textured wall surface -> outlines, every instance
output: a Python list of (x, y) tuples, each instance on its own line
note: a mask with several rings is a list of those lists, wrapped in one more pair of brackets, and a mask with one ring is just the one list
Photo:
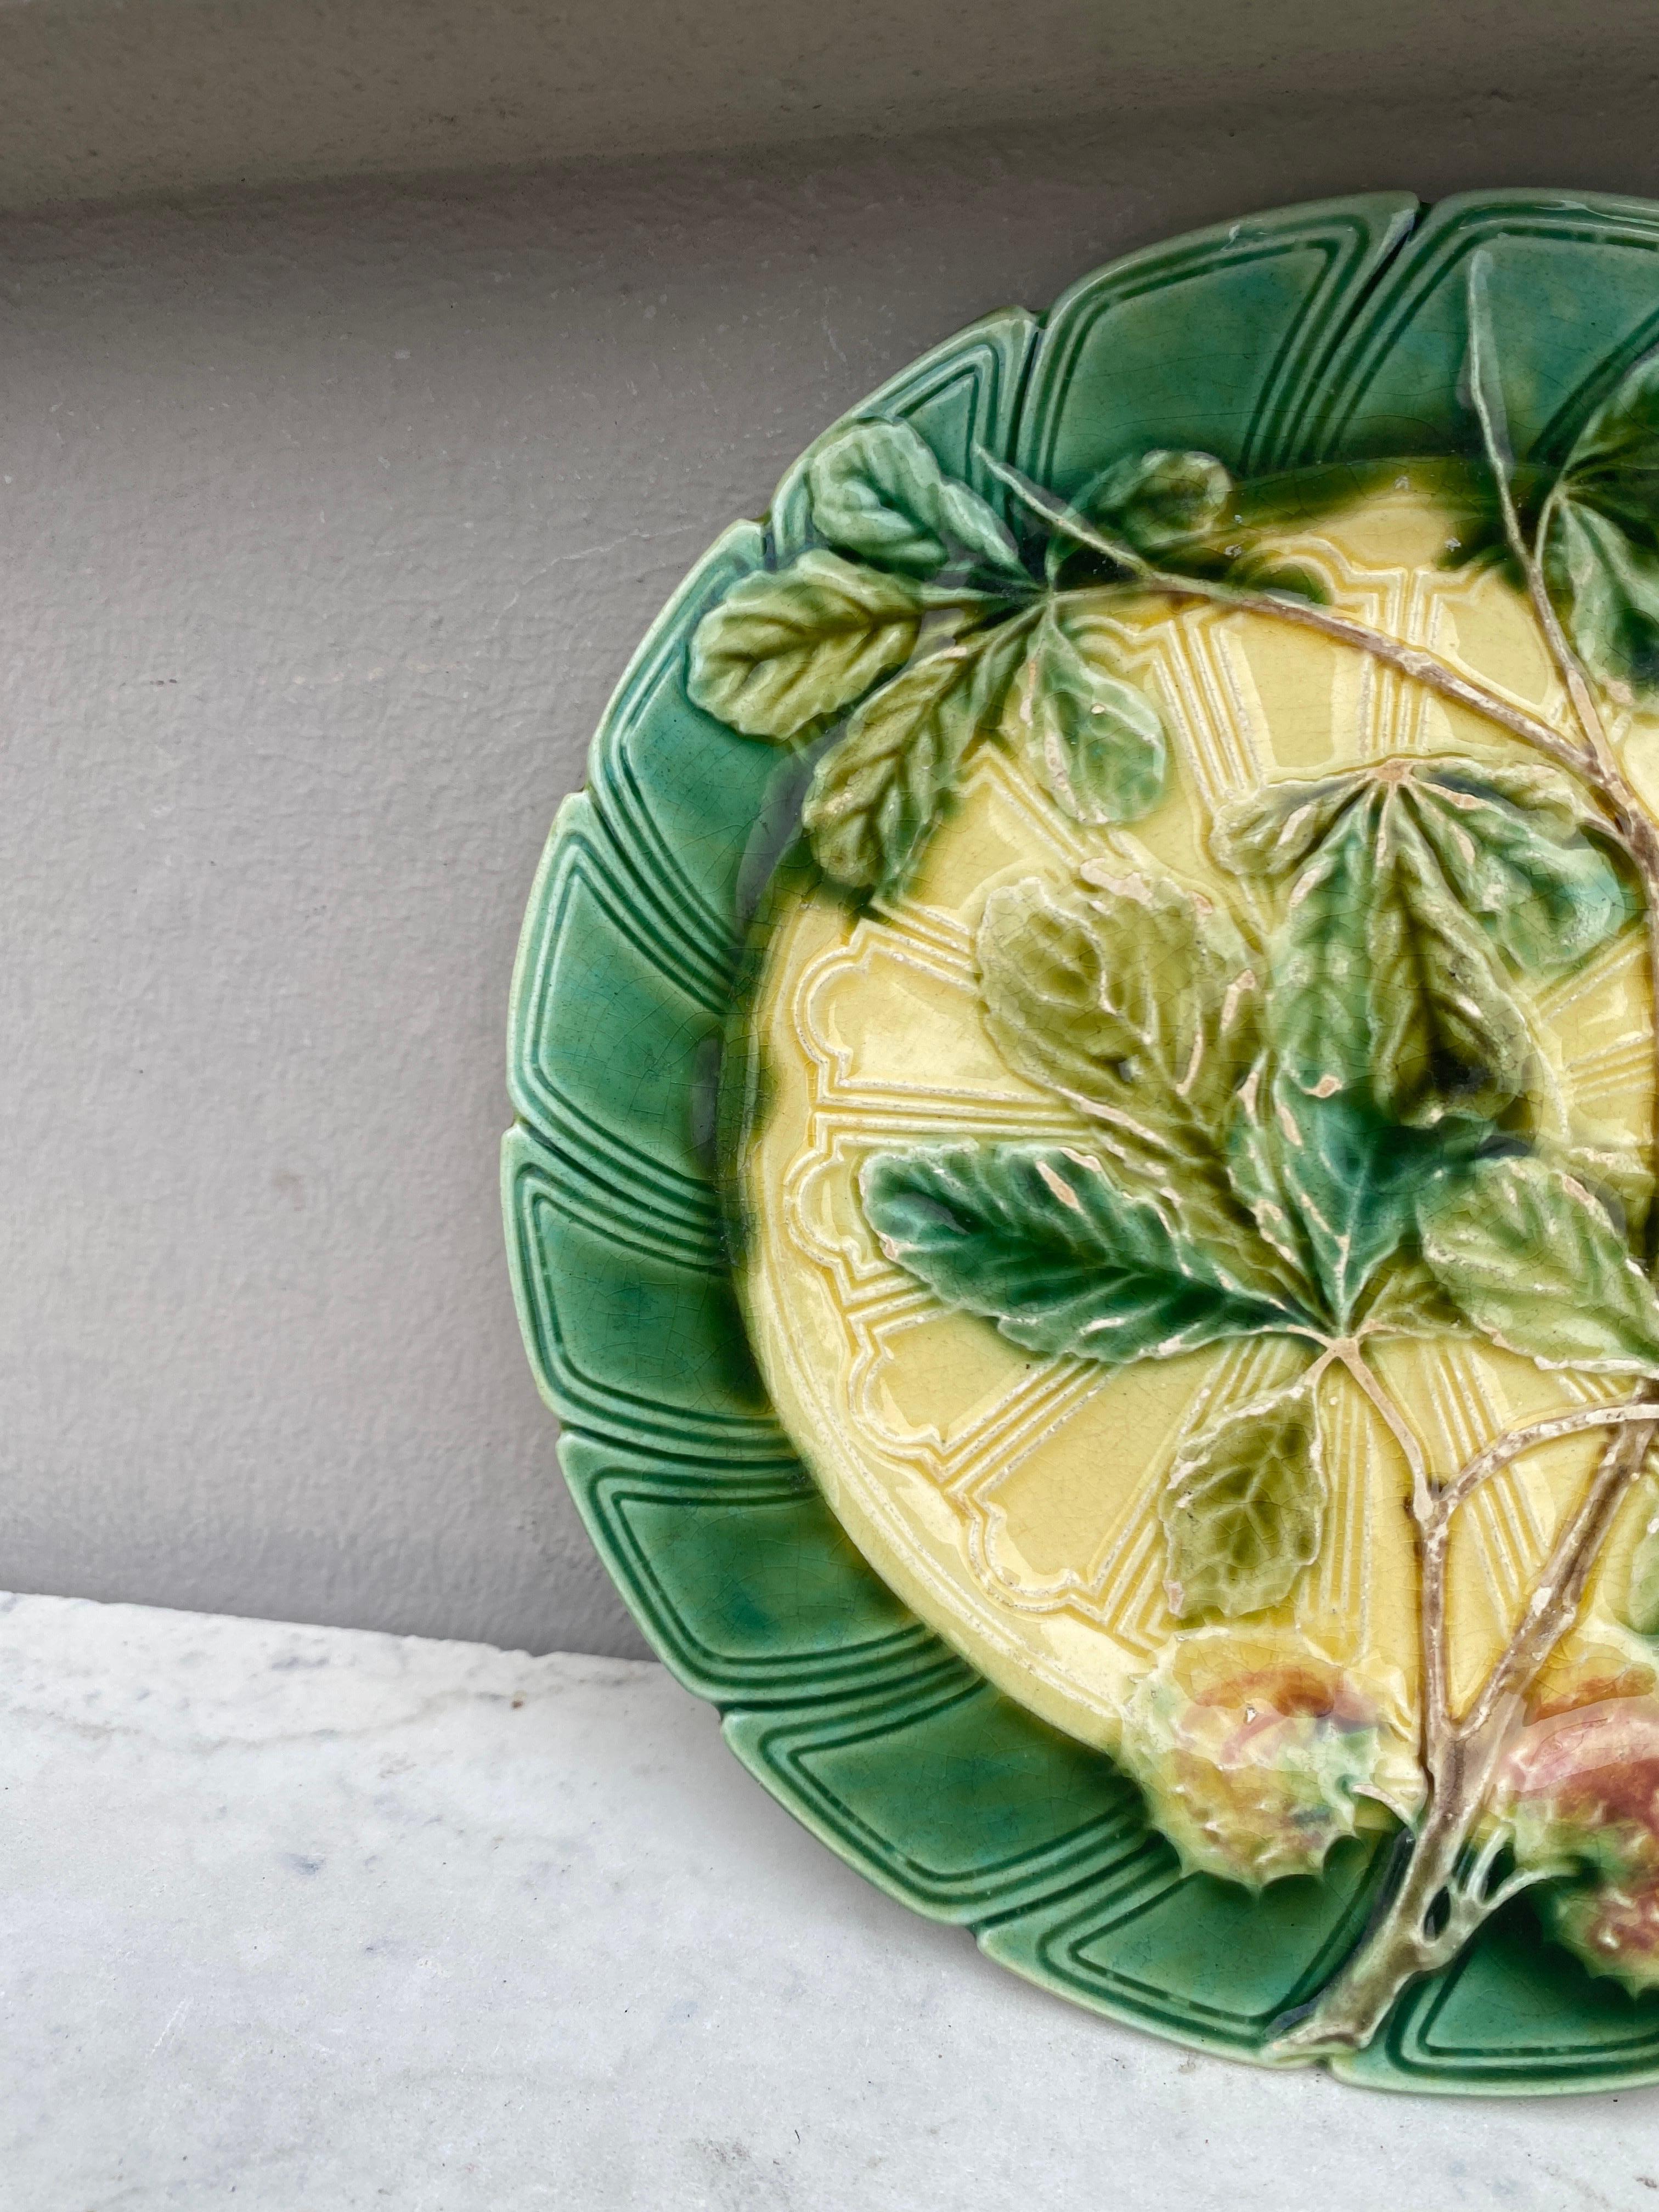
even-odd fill
[(1039, 306), (1092, 263), (1189, 223), (1339, 190), (1545, 181), (1659, 192), (1649, 81), (1628, 70), (1552, 104), (1487, 82), (1446, 82), (1425, 56), (1419, 100), (1339, 111), (1251, 100), (1181, 124), (860, 145), (405, 187), (362, 185), (194, 207), (11, 217), (0, 226), (0, 1214), (7, 1231), (0, 1286), (0, 1583), (19, 1588), (618, 1654), (641, 1649), (574, 1524), (517, 1340), (501, 1250), (496, 1190), (505, 994), (520, 913), (547, 825), (631, 646), (684, 568), (727, 518), (761, 508), (781, 468), (817, 428), (933, 339), (1009, 299)]
[(1330, 104), (1351, 97), (1401, 104), (1460, 89), (1576, 112), (1607, 82), (1639, 102), (1651, 96), (1653, 20), (1650, 0), (1390, 0), (1387, 9), (1334, 9), (1328, 0), (1168, 0), (1141, 9), (1063, 0), (0, 0), (0, 206), (380, 173), (646, 155), (873, 133), (1008, 125), (1093, 114), (1121, 131), (1139, 117), (1195, 118), (1234, 98), (1319, 111), (1310, 121), (1328, 129)]

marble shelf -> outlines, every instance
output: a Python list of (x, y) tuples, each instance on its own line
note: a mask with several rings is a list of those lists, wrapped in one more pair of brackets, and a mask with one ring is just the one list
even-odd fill
[(19, 2212), (134, 2212), (234, 2204), (237, 2212), (1097, 2212), (1228, 2206), (1231, 2212), (1642, 2212), (1659, 2201), (1659, 2092), (1515, 2104), (1415, 2101), (1344, 2089), (1317, 2075), (1277, 2077), (1191, 2056), (1073, 2011), (981, 1959), (965, 1934), (921, 1922), (843, 1868), (762, 1794), (721, 1746), (714, 1717), (656, 1666), (36, 1597), (0, 1600), (0, 2172)]

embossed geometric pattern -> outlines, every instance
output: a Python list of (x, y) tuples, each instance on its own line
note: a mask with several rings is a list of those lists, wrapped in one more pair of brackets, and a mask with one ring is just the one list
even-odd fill
[[(1340, 1844), (1323, 1881), (1281, 1881), (1258, 1895), (1180, 1870), (1111, 1765), (996, 1692), (901, 1606), (849, 1545), (767, 1404), (736, 1313), (712, 1164), (719, 1036), (744, 960), (747, 921), (793, 801), (788, 757), (701, 714), (684, 692), (684, 647), (697, 618), (740, 577), (785, 558), (805, 539), (800, 464), (783, 481), (769, 524), (728, 531), (664, 611), (619, 688), (594, 744), (586, 791), (562, 809), (531, 899), (513, 988), (507, 1079), (517, 1121), (503, 1148), (503, 1203), (512, 1278), (532, 1368), (561, 1423), (563, 1468), (596, 1545), (665, 1662), (722, 1711), (727, 1740), (768, 1789), (851, 1863), (921, 1911), (972, 1926), (987, 1953), (1065, 1996), (1192, 2045), (1246, 2058), (1352, 1940), (1382, 1872), (1376, 1844)], [(1631, 202), (1507, 192), (1450, 202), (1425, 216), (1398, 195), (1328, 204), (1230, 225), (1133, 257), (1074, 286), (1044, 322), (1011, 310), (939, 348), (858, 410), (911, 422), (947, 467), (1007, 513), (981, 446), (1063, 493), (1122, 454), (1152, 443), (1205, 448), (1248, 472), (1451, 446), (1466, 256), (1486, 248), (1516, 453), (1551, 453), (1560, 424), (1659, 336), (1659, 214)], [(1659, 2077), (1659, 1997), (1633, 2001), (1543, 1943), (1522, 1899), (1449, 1969), (1408, 1991), (1372, 2047), (1335, 2069), (1370, 2087), (1479, 2094), (1600, 2087)]]

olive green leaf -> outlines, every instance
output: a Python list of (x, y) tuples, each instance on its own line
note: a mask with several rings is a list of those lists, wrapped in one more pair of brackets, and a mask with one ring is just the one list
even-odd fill
[(1120, 536), (1141, 554), (1154, 558), (1205, 537), (1223, 520), (1232, 489), (1231, 480), (1223, 463), (1203, 452), (1158, 450), (1125, 458), (1109, 468), (1077, 498), (1077, 510), (1112, 535)]
[(688, 691), (694, 703), (746, 735), (787, 740), (819, 718), (838, 713), (915, 653), (929, 616), (949, 634), (983, 615), (992, 603), (852, 564), (833, 553), (814, 549), (782, 570), (747, 576), (699, 623), (690, 646)]
[(1036, 877), (993, 891), (986, 901), (976, 942), (987, 1026), (999, 1049), (1020, 1073), (1083, 1104), (1146, 1122), (1150, 1136), (1185, 1120), (1218, 1137), (1235, 1091), (1256, 1055), (1261, 996), (1249, 949), (1227, 915), (1175, 882), (1091, 866), (1086, 891), (1058, 891)]
[(1140, 1358), (1172, 1357), (1230, 1336), (1297, 1327), (1300, 1315), (1238, 1283), (1213, 1255), (1172, 1225), (1152, 1202), (1124, 1195), (1094, 1156), (1069, 1147), (995, 1144), (929, 1148), (874, 1156), (861, 1170), (860, 1190), (866, 1212), (888, 1257), (927, 1285), (947, 1306), (989, 1318), (1011, 1341), (1040, 1353), (1072, 1355), (1115, 1368)]
[(1273, 1031), (1288, 1067), (1303, 1087), (1322, 1095), (1363, 1082), (1395, 1118), (1427, 1127), (1446, 1115), (1495, 1115), (1519, 1093), (1525, 1071), (1528, 1035), (1503, 969), (1547, 975), (1576, 964), (1621, 927), (1626, 908), (1618, 877), (1604, 853), (1583, 831), (1598, 819), (1571, 781), (1553, 768), (1430, 756), (1386, 761), (1321, 779), (1275, 784), (1223, 811), (1212, 838), (1217, 858), (1237, 872), (1291, 882), (1285, 919), (1273, 949)]
[(1449, 1113), (1493, 1118), (1521, 1092), (1530, 1042), (1527, 1026), (1477, 927), (1450, 890), (1417, 824), (1401, 808), (1384, 813), (1367, 922), (1370, 1088), (1385, 1113), (1405, 1123), (1430, 1127)]
[(1387, 1118), (1355, 1090), (1320, 1097), (1270, 1071), (1265, 1059), (1252, 1070), (1240, 1093), (1231, 1137), (1233, 1178), (1267, 1238), (1317, 1287), (1318, 1301), (1334, 1330), (1348, 1331), (1378, 1268), (1393, 1257), (1414, 1230), (1416, 1200), (1427, 1181), (1471, 1154), (1483, 1134), (1476, 1122), (1451, 1117), (1429, 1131), (1405, 1127)]
[(1269, 782), (1218, 809), (1212, 835), (1212, 848), (1218, 861), (1234, 873), (1275, 881), (1291, 878), (1314, 856), (1343, 817), (1371, 798), (1375, 770), (1364, 767), (1315, 779), (1289, 779)]
[(1423, 1257), (1445, 1293), (1470, 1322), (1497, 1342), (1547, 1368), (1575, 1367), (1597, 1371), (1659, 1373), (1659, 1294), (1632, 1258), (1614, 1223), (1589, 1188), (1563, 1170), (1532, 1155), (1486, 1158), (1430, 1186), (1419, 1200), (1418, 1220)]
[(1639, 1145), (1626, 1133), (1595, 1125), (1577, 1133), (1571, 1142), (1540, 1143), (1538, 1148), (1549, 1161), (1589, 1188), (1629, 1242), (1638, 1239), (1644, 1229), (1655, 1194), (1655, 1175)]
[(802, 821), (818, 864), (832, 879), (850, 889), (892, 892), (902, 886), (927, 835), (954, 794), (968, 754), (980, 736), (994, 729), (1022, 650), (1027, 622), (1018, 619), (998, 629), (981, 631), (919, 659), (872, 694), (855, 712), (842, 738), (820, 760), (803, 807)]
[(966, 484), (946, 476), (921, 435), (908, 424), (868, 420), (851, 424), (826, 439), (811, 458), (806, 475), (813, 523), (827, 541), (843, 550), (890, 567), (925, 575), (957, 560), (1025, 579), (1015, 539), (988, 504)]
[(1398, 1255), (1381, 1270), (1354, 1311), (1353, 1322), (1372, 1334), (1440, 1339), (1468, 1329), (1462, 1315), (1444, 1293), (1432, 1271), (1421, 1258)]
[(1003, 733), (1012, 738), (1038, 780), (1067, 815), (1079, 821), (1099, 824), (1133, 821), (1148, 813), (1162, 796), (1167, 763), (1166, 738), (1159, 712), (1146, 695), (1086, 658), (1062, 615), (1049, 610), (1043, 617), (1008, 699)]
[[(1455, 755), (1426, 755), (1412, 763), (1414, 781), (1444, 802), (1448, 794), (1457, 794), (1457, 807), (1465, 813), (1472, 811), (1464, 802), (1469, 798), (1484, 798), (1518, 810), (1540, 835), (1565, 840), (1581, 829), (1605, 827), (1605, 821), (1589, 792), (1560, 768), (1543, 761), (1482, 759)], [(1506, 842), (1514, 832), (1487, 824), (1471, 833)]]
[(1166, 1591), (1170, 1611), (1179, 1619), (1209, 1611), (1236, 1618), (1275, 1606), (1289, 1595), (1303, 1570), (1317, 1557), (1325, 1513), (1326, 1485), (1313, 1393), (1304, 1385), (1240, 1409), (1201, 1434), (1178, 1454), (1158, 1504), (1166, 1540)]
[(1581, 430), (1544, 508), (1544, 571), (1551, 594), (1582, 659), (1600, 678), (1650, 697), (1659, 687), (1659, 355), (1639, 360)]
[(1632, 1555), (1623, 1616), (1629, 1626), (1643, 1636), (1659, 1637), (1659, 1517), (1650, 1520)]
[(1167, 1218), (1226, 1260), (1232, 1277), (1273, 1295), (1305, 1296), (1307, 1284), (1267, 1246), (1228, 1176), (1226, 1131), (1236, 1093), (1259, 1048), (1261, 996), (1255, 972), (1239, 933), (1222, 914), (1173, 883), (1095, 872), (1093, 892), (1056, 893), (1036, 878), (994, 890), (987, 901), (977, 938), (983, 1018), (997, 1050), (1026, 1079), (1058, 1092), (1098, 1124), (1098, 1141), (1131, 1188), (1152, 1194)]

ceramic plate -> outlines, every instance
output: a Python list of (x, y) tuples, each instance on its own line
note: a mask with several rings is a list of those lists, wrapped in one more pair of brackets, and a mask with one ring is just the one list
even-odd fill
[(653, 625), (595, 739), (586, 789), (562, 807), (530, 902), (513, 990), (503, 1204), (526, 1343), (586, 1525), (649, 1638), (767, 1789), (871, 1880), (1063, 1996), (1188, 2045), (1385, 2087), (1474, 2094), (1597, 2088), (1659, 2078), (1659, 1497), (1644, 1468), (1659, 1358), (1650, 1236), (1654, 1041), (1644, 888), (1659, 881), (1659, 208), (1514, 191), (1441, 204), (1380, 195), (1252, 218), (1146, 251), (1084, 278), (1048, 313), (991, 315), (884, 386), (788, 471), (766, 520), (727, 531)]

